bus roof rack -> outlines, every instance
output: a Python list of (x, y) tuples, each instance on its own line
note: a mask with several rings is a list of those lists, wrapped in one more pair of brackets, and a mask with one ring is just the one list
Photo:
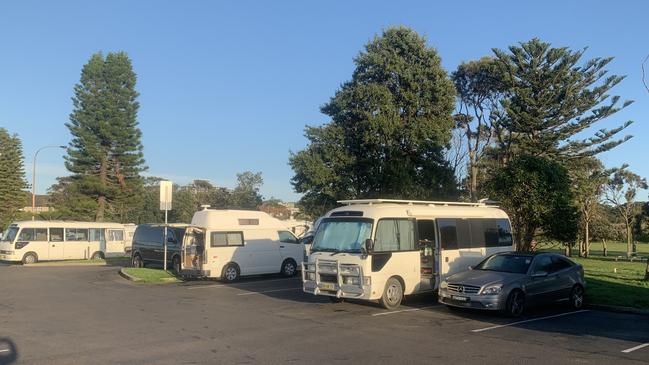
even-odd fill
[(455, 206), (478, 207), (484, 207), (491, 204), (496, 202), (486, 200), (477, 202), (459, 202), (437, 201), (430, 201), (408, 200), (386, 199), (359, 199), (355, 200), (341, 200), (337, 203), (349, 205), (358, 204), (365, 204), (370, 205), (384, 203), (411, 205), (443, 206)]

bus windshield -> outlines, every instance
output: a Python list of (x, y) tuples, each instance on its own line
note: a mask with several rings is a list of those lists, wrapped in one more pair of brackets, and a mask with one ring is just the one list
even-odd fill
[(320, 224), (316, 233), (311, 251), (314, 252), (318, 251), (333, 252), (361, 252), (364, 243), (366, 239), (370, 238), (373, 224), (371, 219), (343, 219), (329, 218), (323, 220)]
[(9, 226), (0, 236), (0, 241), (6, 241), (13, 242), (19, 229), (18, 227), (14, 226)]

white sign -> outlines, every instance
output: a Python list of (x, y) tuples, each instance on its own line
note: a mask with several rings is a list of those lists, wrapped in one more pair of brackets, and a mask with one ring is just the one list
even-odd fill
[(160, 210), (172, 210), (172, 205), (173, 185), (171, 181), (160, 181)]

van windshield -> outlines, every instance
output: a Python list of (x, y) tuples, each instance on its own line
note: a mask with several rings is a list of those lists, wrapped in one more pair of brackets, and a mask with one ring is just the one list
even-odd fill
[(18, 227), (14, 226), (9, 226), (0, 236), (0, 241), (4, 241), (13, 242), (19, 229)]
[(370, 238), (372, 230), (373, 223), (371, 219), (354, 219), (332, 218), (327, 218), (321, 222), (316, 233), (311, 250), (313, 252), (321, 251), (330, 252), (360, 252), (366, 239)]

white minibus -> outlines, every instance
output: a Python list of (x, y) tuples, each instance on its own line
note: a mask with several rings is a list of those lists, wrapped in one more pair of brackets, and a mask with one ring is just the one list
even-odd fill
[(27, 264), (50, 260), (83, 259), (96, 259), (108, 257), (125, 255), (125, 247), (128, 243), (123, 224), (115, 223), (58, 221), (21, 221), (10, 224), (0, 238), (0, 260), (20, 262)]
[(340, 201), (345, 206), (334, 209), (327, 213), (319, 224), (308, 258), (302, 270), (303, 290), (308, 293), (327, 296), (334, 302), (347, 298), (378, 300), (386, 309), (393, 309), (399, 306), (404, 295), (437, 290), (439, 282), (451, 274), (467, 269), (493, 253), (514, 250), (510, 222), (505, 212), (494, 206), (483, 203), (464, 203), (376, 199)]
[(283, 222), (263, 212), (240, 210), (218, 210), (206, 208), (195, 213), (183, 239), (183, 246), (181, 259), (183, 272), (197, 274), (205, 277), (218, 278), (231, 282), (236, 280), (241, 276), (278, 273), (288, 276), (295, 275), (304, 259), (304, 247)]

